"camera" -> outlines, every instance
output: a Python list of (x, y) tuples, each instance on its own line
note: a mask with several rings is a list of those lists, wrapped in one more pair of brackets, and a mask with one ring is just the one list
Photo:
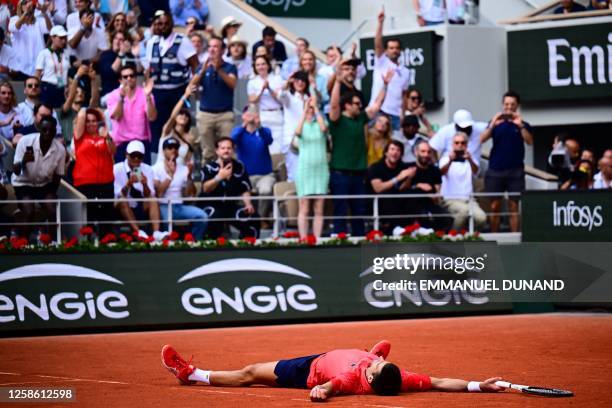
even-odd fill
[(454, 151), (455, 155), (455, 157), (453, 161), (460, 162), (465, 162), (466, 158), (465, 160), (464, 153), (466, 153), (462, 150), (458, 150), (460, 151)]
[(548, 162), (552, 169), (558, 170), (565, 168), (571, 168), (571, 165), (569, 153), (565, 145), (565, 139), (561, 136), (555, 144), (549, 156)]

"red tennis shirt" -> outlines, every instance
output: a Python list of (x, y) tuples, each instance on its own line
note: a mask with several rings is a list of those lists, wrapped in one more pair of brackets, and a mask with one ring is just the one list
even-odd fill
[[(309, 388), (331, 381), (335, 393), (346, 394), (370, 394), (375, 393), (367, 380), (365, 372), (370, 363), (380, 357), (386, 358), (390, 351), (390, 342), (381, 340), (370, 352), (356, 349), (339, 349), (325, 353), (313, 360), (307, 382)], [(431, 377), (402, 370), (402, 391), (424, 391), (431, 389)]]

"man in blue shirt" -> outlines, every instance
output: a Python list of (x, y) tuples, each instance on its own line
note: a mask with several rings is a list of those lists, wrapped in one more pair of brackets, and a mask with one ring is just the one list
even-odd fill
[[(231, 136), (234, 141), (238, 158), (245, 165), (253, 190), (260, 196), (271, 196), (273, 191), (273, 187), (276, 180), (273, 172), (271, 157), (269, 151), (269, 147), (273, 141), (270, 129), (261, 126), (260, 118), (255, 105), (250, 105), (244, 112), (242, 116), (243, 121), (242, 125), (233, 129)], [(269, 216), (271, 205), (271, 201), (267, 200), (259, 200), (258, 207), (259, 214), (263, 217)]]
[(173, 14), (174, 21), (177, 26), (186, 26), (188, 18), (191, 17), (195, 18), (199, 23), (205, 23), (207, 20), (209, 12), (209, 7), (206, 0), (169, 0), (169, 6)]
[[(520, 96), (511, 90), (503, 95), (503, 110), (495, 115), (491, 120), (487, 128), (482, 132), (480, 138), (482, 144), (493, 137), (493, 146), (490, 153), (489, 167), (485, 176), (485, 191), (498, 193), (511, 192), (522, 192), (525, 188), (524, 161), (525, 148), (524, 143), (531, 145), (533, 141), (533, 132), (531, 126), (523, 120), (518, 110), (520, 102)], [(511, 232), (517, 232), (519, 228), (519, 222), (518, 205), (519, 197), (514, 196), (509, 199), (510, 221)], [(501, 206), (501, 197), (496, 197), (491, 199), (491, 212), (495, 214), (490, 217), (491, 232), (499, 231), (499, 213)]]
[(203, 163), (215, 159), (215, 142), (223, 137), (229, 137), (232, 130), (234, 121), (233, 108), (233, 97), (237, 79), (237, 67), (223, 60), (224, 46), (223, 40), (218, 37), (212, 37), (209, 42), (209, 56), (196, 76), (192, 79), (191, 83), (201, 85), (202, 89), (200, 101), (200, 110), (197, 114), (197, 125), (200, 136)]

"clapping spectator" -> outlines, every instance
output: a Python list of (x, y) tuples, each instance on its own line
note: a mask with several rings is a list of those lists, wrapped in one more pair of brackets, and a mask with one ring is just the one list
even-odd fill
[(403, 101), (403, 108), (404, 116), (409, 115), (416, 115), (421, 125), (418, 132), (431, 138), (434, 134), (434, 132), (430, 122), (425, 115), (426, 109), (422, 94), (418, 89), (412, 87), (405, 95)]
[[(193, 159), (193, 145), (194, 141), (191, 136), (192, 119), (191, 112), (183, 106), (189, 98), (197, 89), (197, 85), (189, 85), (186, 89), (184, 94), (175, 106), (168, 120), (164, 126), (158, 152), (161, 151), (163, 142), (169, 138), (173, 138), (179, 141), (180, 145), (178, 149), (178, 155), (176, 160), (177, 164), (186, 165), (191, 172), (194, 166)], [(165, 156), (158, 155), (158, 162), (163, 161)]]
[[(116, 148), (104, 122), (104, 115), (100, 110), (92, 108), (82, 108), (78, 113), (74, 127), (75, 163), (73, 170), (73, 185), (89, 199), (110, 199), (114, 198), (113, 185), (114, 178), (113, 169), (113, 158)], [(113, 202), (87, 202), (87, 209), (88, 221), (96, 221), (109, 222), (114, 220)], [(98, 235), (103, 236), (112, 229), (112, 224), (101, 224), (98, 230)]]
[(229, 42), (228, 54), (226, 54), (225, 61), (237, 66), (237, 74), (239, 79), (247, 79), (251, 77), (253, 72), (253, 66), (251, 57), (247, 55), (247, 42), (242, 40), (236, 35), (234, 35)]
[(281, 151), (285, 156), (285, 164), (287, 171), (287, 177), (288, 181), (294, 181), (298, 164), (297, 155), (290, 147), (298, 124), (303, 112), (305, 102), (311, 96), (309, 88), (309, 75), (302, 71), (298, 71), (292, 75), (285, 85), (280, 95), (280, 98), (283, 105), (283, 138), (281, 144)]
[[(35, 0), (20, 0), (17, 7), (17, 15), (11, 17), (9, 24), (9, 30), (12, 35), (12, 45), (15, 50), (19, 50), (19, 56), (13, 60), (14, 64), (12, 70), (18, 72), (17, 79), (23, 79), (34, 74), (35, 70), (35, 64), (38, 55), (45, 47), (44, 35), (48, 33), (52, 27), (52, 23), (50, 18), (47, 13), (48, 3), (44, 3), (41, 7)], [(41, 15), (37, 17), (35, 14), (37, 8), (41, 11)]]
[[(249, 176), (250, 183), (259, 196), (270, 196), (273, 192), (273, 187), (276, 180), (273, 172), (269, 146), (273, 143), (272, 131), (262, 123), (256, 106), (250, 105), (245, 111), (242, 116), (242, 126), (236, 127), (232, 132), (231, 137), (234, 141), (235, 146), (238, 158), (244, 165)], [(271, 201), (266, 199), (258, 200), (258, 212), (263, 217), (268, 217), (271, 209)]]
[(207, 22), (209, 11), (207, 0), (169, 0), (169, 6), (176, 25), (181, 26), (185, 26), (188, 18), (192, 17), (203, 23)]
[(314, 215), (312, 226), (313, 234), (318, 238), (322, 235), (323, 225), (324, 199), (316, 196), (327, 194), (330, 176), (327, 160), (327, 125), (315, 98), (311, 97), (304, 104), (302, 116), (295, 130), (295, 134), (298, 138), (299, 153), (296, 183), (297, 194), (299, 198), (298, 227), (301, 239), (305, 239), (308, 234), (308, 218), (310, 213), (311, 203)]
[(13, 88), (10, 82), (4, 81), (0, 83), (0, 136), (8, 141), (12, 141), (14, 136), (15, 127), (20, 126), (20, 119), (15, 108), (17, 105), (16, 96)]
[(178, 153), (181, 143), (176, 139), (172, 137), (165, 140), (160, 151), (163, 158), (156, 163), (153, 167), (155, 182), (155, 186), (157, 197), (164, 199), (160, 205), (161, 218), (168, 223), (170, 216), (170, 207), (168, 201), (171, 202), (172, 220), (191, 220), (192, 226), (191, 231), (195, 239), (199, 240), (203, 239), (208, 217), (205, 211), (198, 207), (191, 205), (184, 204), (184, 198), (193, 197), (196, 191), (191, 176), (191, 169), (177, 161)]
[(385, 115), (381, 113), (376, 119), (373, 126), (368, 127), (367, 136), (367, 154), (368, 166), (370, 166), (383, 158), (386, 147), (391, 140), (391, 127), (389, 118)]
[(247, 84), (247, 90), (249, 103), (257, 105), (260, 114), (262, 127), (263, 126), (271, 130), (273, 142), (269, 148), (271, 154), (279, 154), (282, 150), (283, 128), (283, 107), (280, 100), (280, 95), (283, 85), (283, 80), (272, 72), (272, 67), (269, 60), (265, 57), (256, 57), (254, 61), (253, 66), (256, 76), (249, 80)]
[(113, 14), (105, 29), (106, 31), (109, 42), (112, 44), (114, 33), (120, 32), (124, 34), (127, 39), (129, 35), (127, 27), (127, 18), (125, 12), (118, 12)]
[(287, 59), (282, 63), (281, 73), (282, 79), (286, 80), (295, 72), (300, 69), (300, 61), (302, 56), (309, 48), (309, 42), (304, 38), (300, 37), (295, 40), (296, 47), (295, 51), (296, 53), (295, 55)]
[[(56, 139), (56, 120), (50, 116), (45, 116), (40, 122), (40, 132), (27, 135), (21, 138), (17, 144), (14, 157), (12, 181), (17, 199), (21, 201), (19, 205), (21, 213), (22, 222), (31, 224), (23, 224), (22, 236), (29, 237), (31, 226), (34, 221), (35, 211), (35, 200), (56, 200), (60, 179), (65, 173), (66, 151), (60, 140)], [(55, 223), (56, 203), (52, 201), (41, 203), (45, 213), (45, 219), (52, 223)]]
[(393, 139), (401, 142), (404, 146), (403, 158), (402, 159), (405, 163), (416, 162), (416, 155), (414, 149), (416, 145), (422, 141), (426, 141), (427, 137), (418, 133), (419, 125), (418, 117), (415, 115), (408, 115), (403, 118), (401, 125), (401, 134), (394, 134)]
[(90, 0), (76, 0), (75, 4), (78, 11), (70, 14), (67, 19), (68, 39), (68, 44), (72, 51), (72, 55), (77, 61), (77, 65), (82, 63), (87, 64), (91, 62), (97, 63), (99, 59), (101, 52), (109, 48), (103, 21), (101, 16), (90, 8), (91, 5)]
[(266, 26), (262, 32), (262, 39), (254, 44), (252, 48), (252, 55), (257, 55), (257, 51), (260, 46), (264, 46), (266, 50), (268, 55), (276, 62), (281, 63), (287, 59), (287, 56), (284, 44), (276, 39), (276, 30), (270, 26)]
[(473, 191), (472, 178), (478, 173), (479, 167), (477, 163), (473, 158), (468, 148), (468, 137), (465, 133), (459, 132), (452, 139), (452, 150), (445, 156), (439, 162), (442, 178), (441, 193), (443, 197), (443, 206), (454, 218), (453, 227), (458, 230), (464, 227), (471, 213), (476, 227), (481, 228), (486, 221), (486, 215), (472, 196)]
[(65, 98), (65, 88), (68, 78), (68, 71), (70, 67), (69, 57), (66, 48), (67, 33), (62, 26), (56, 26), (51, 29), (50, 35), (51, 39), (51, 46), (42, 50), (37, 57), (35, 66), (36, 70), (35, 75), (41, 80), (40, 87), (41, 85), (40, 99), (48, 103), (54, 108), (60, 108)]
[[(509, 192), (517, 193), (525, 190), (524, 158), (525, 152), (524, 143), (531, 145), (533, 141), (533, 132), (531, 126), (523, 120), (519, 112), (520, 96), (514, 92), (508, 90), (503, 97), (503, 111), (496, 114), (491, 120), (488, 127), (483, 131), (480, 137), (482, 143), (486, 142), (489, 138), (493, 138), (493, 144), (490, 154), (489, 168), (485, 176), (485, 191), (490, 192), (500, 193)], [(517, 232), (519, 228), (518, 197), (512, 196), (509, 201), (510, 217), (510, 227), (512, 232)], [(491, 200), (491, 212), (495, 214), (491, 216), (490, 223), (492, 232), (499, 232), (499, 215), (497, 215), (501, 208), (501, 197), (496, 197)]]
[(570, 13), (586, 11), (586, 8), (582, 5), (578, 3), (577, 3), (573, 0), (561, 0), (561, 6), (560, 6), (554, 10), (554, 14), (568, 14)]
[(126, 65), (120, 69), (121, 85), (107, 96), (107, 105), (111, 120), (113, 133), (113, 139), (118, 148), (115, 154), (115, 162), (124, 161), (126, 149), (130, 141), (137, 140), (142, 142), (145, 147), (145, 163), (151, 163), (152, 140), (149, 122), (156, 119), (157, 111), (153, 92), (154, 82), (152, 77), (147, 80), (144, 87), (137, 85), (136, 70), (133, 65)]
[(132, 52), (132, 43), (130, 38), (126, 36), (125, 32), (121, 31), (115, 31), (111, 37), (111, 48), (103, 52), (100, 57), (99, 69), (101, 84), (101, 93), (102, 97), (108, 94), (116, 88), (121, 79), (119, 74), (122, 67), (129, 65), (136, 67), (137, 71), (142, 71), (138, 69), (138, 61)]

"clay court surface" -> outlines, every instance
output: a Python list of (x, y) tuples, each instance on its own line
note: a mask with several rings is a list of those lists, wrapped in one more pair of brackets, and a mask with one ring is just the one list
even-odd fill
[[(511, 393), (489, 394), (431, 392), (406, 394), (396, 397), (358, 396), (338, 396), (327, 402), (326, 406), (367, 407), (612, 407), (612, 315), (581, 315), (553, 314), (486, 317), (470, 317), (325, 324), (311, 324), (240, 328), (5, 339), (0, 340), (0, 386), (68, 386), (76, 388), (77, 402), (61, 405), (71, 407), (246, 407), (297, 407), (312, 406), (306, 390), (262, 388), (216, 388), (204, 386), (181, 386), (160, 364), (160, 348), (168, 342), (188, 358), (193, 353), (195, 366), (210, 369), (237, 369), (249, 363), (311, 354), (335, 348), (369, 348), (380, 339), (388, 339), (393, 344), (389, 359), (407, 369), (440, 377), (448, 376), (479, 380), (498, 375), (515, 382), (569, 389), (576, 393), (574, 398), (552, 399)], [(5, 404), (4, 406), (24, 406), (28, 404)], [(33, 406), (53, 406), (48, 403)]]

